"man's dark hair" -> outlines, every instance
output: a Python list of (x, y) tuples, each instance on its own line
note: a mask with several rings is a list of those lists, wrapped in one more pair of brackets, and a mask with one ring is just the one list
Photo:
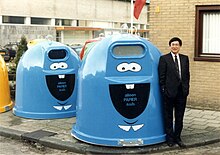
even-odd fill
[(177, 41), (179, 42), (180, 46), (182, 46), (182, 40), (181, 39), (177, 37), (172, 37), (174, 38), (170, 39), (169, 44), (170, 47), (172, 42)]

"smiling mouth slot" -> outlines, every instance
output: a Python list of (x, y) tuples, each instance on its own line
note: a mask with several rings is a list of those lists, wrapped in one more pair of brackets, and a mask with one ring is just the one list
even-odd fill
[(63, 101), (67, 100), (72, 94), (74, 90), (75, 82), (75, 74), (64, 74), (66, 75), (61, 74), (59, 75), (46, 75), (46, 80), (47, 86), (50, 92), (53, 96), (54, 97), (58, 100)]
[(147, 106), (149, 97), (150, 89), (150, 83), (142, 83), (140, 84), (110, 84), (109, 87), (110, 94), (111, 100), (115, 108), (120, 114), (126, 118), (131, 119), (138, 117), (145, 109)]

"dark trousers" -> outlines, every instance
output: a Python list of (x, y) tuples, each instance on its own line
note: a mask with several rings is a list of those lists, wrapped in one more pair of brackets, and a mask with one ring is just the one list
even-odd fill
[[(185, 96), (183, 96), (181, 86), (176, 97), (172, 98), (165, 96), (164, 99), (164, 103), (165, 125), (165, 129), (167, 136), (167, 141), (171, 142), (172, 141), (179, 141), (183, 127), (183, 121), (186, 104), (186, 101), (187, 97)], [(174, 111), (174, 117), (176, 118), (173, 118), (173, 109)], [(173, 124), (174, 122), (175, 119), (175, 124)]]

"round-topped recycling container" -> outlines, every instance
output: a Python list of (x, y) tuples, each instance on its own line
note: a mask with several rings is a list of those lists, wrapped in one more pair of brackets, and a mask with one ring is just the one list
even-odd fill
[(8, 111), (12, 109), (13, 107), (13, 103), (10, 96), (10, 90), (8, 76), (8, 72), (6, 64), (2, 56), (0, 54), (0, 113)]
[(47, 41), (39, 42), (26, 51), (20, 60), (18, 64), (16, 75), (16, 91), (15, 106), (13, 109), (13, 113), (18, 116), (27, 118), (38, 119), (52, 119), (59, 118), (74, 117), (76, 113), (77, 79), (77, 75), (80, 64), (80, 60), (78, 56), (72, 49), (65, 45), (58, 42), (51, 41)]
[(120, 147), (127, 146), (142, 146), (165, 142), (165, 136), (163, 117), (162, 99), (159, 86), (158, 73), (158, 64), (161, 53), (154, 45), (145, 39), (132, 34), (118, 34), (107, 37), (103, 39), (93, 47), (84, 59), (78, 73), (79, 78), (78, 87), (76, 123), (73, 125), (71, 134), (77, 139), (88, 143), (107, 146), (116, 146)]

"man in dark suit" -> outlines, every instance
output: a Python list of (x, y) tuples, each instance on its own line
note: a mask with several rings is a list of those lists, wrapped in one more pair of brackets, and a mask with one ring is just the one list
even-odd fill
[[(171, 147), (176, 144), (177, 144), (181, 147), (185, 147), (185, 145), (182, 141), (180, 136), (183, 128), (183, 121), (186, 104), (188, 93), (189, 95), (189, 84), (190, 78), (189, 65), (189, 61), (188, 56), (179, 53), (180, 49), (182, 45), (182, 40), (177, 37), (173, 37), (169, 42), (169, 44), (171, 52), (160, 57), (158, 70), (159, 74), (159, 80), (160, 86), (164, 101), (165, 126), (166, 136), (167, 145)], [(175, 125), (172, 124), (175, 119)], [(173, 109), (174, 111), (174, 119), (173, 116)]]

